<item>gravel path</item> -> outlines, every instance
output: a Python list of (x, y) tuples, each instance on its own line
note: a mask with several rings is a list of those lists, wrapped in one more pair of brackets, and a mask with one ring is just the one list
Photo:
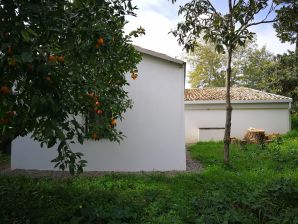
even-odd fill
[[(201, 171), (202, 167), (198, 160), (194, 160), (192, 159), (188, 150), (186, 150), (186, 167), (187, 165), (186, 171), (167, 171), (163, 172), (159, 171), (133, 172), (117, 172), (95, 171), (86, 171), (81, 175), (90, 177), (101, 176), (108, 174), (164, 174), (172, 176), (181, 173), (188, 173), (193, 172), (197, 173)], [(15, 170), (11, 170), (9, 164), (0, 164), (0, 174), (9, 175), (21, 175), (39, 178), (40, 177), (51, 177), (53, 178), (70, 177), (70, 176), (69, 172), (65, 171), (52, 171), (30, 170), (21, 170), (19, 169)]]
[(188, 149), (186, 151), (186, 171), (191, 172), (200, 172), (202, 169), (202, 164), (197, 160), (192, 159), (190, 153)]

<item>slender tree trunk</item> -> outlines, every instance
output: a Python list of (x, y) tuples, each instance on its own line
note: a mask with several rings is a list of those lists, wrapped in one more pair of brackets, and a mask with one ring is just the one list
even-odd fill
[[(232, 109), (230, 95), (231, 81), (232, 67), (231, 69), (232, 64), (233, 44), (232, 45), (231, 41), (227, 47), (228, 53), (228, 58), (226, 74), (226, 121), (225, 125), (224, 144), (224, 162), (227, 166), (229, 163), (230, 143), (231, 123)], [(230, 33), (233, 38), (234, 35), (234, 29), (235, 29), (233, 21), (233, 9), (232, 0), (228, 0), (229, 8), (229, 27)]]
[(298, 72), (298, 32), (296, 35), (296, 42), (295, 55), (295, 59), (296, 63), (295, 66), (296, 72)]
[(296, 47), (295, 52), (297, 56), (298, 54), (298, 32), (296, 35)]
[(229, 164), (229, 150), (230, 143), (231, 123), (232, 109), (230, 95), (231, 79), (232, 67), (231, 69), (232, 59), (232, 49), (229, 49), (228, 52), (228, 61), (226, 75), (226, 121), (225, 125), (224, 144), (224, 162), (225, 164)]

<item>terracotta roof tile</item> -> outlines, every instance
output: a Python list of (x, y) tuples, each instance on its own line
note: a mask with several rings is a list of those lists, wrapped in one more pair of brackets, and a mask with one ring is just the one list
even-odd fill
[[(283, 96), (265, 92), (249, 88), (243, 87), (232, 87), (231, 90), (231, 100), (253, 101), (274, 100), (287, 100), (291, 101), (292, 99), (288, 97)], [(185, 101), (206, 101), (221, 100), (225, 100), (226, 88), (224, 87), (206, 87), (208, 88), (198, 89), (186, 89), (185, 92)]]

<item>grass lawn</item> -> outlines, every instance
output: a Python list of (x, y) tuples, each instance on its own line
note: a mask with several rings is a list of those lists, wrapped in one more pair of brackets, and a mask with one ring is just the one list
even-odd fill
[(249, 146), (242, 148), (236, 145), (231, 146), (231, 167), (223, 166), (223, 144), (215, 142), (202, 143), (192, 146), (190, 150), (193, 157), (201, 161), (204, 167), (202, 173), (185, 173), (172, 176), (161, 174), (125, 174), (109, 175), (95, 178), (81, 177), (70, 179), (49, 179), (45, 178), (35, 179), (30, 178), (0, 175), (0, 223), (109, 223), (113, 224), (120, 223), (172, 223), (298, 223), (298, 131), (294, 132), (265, 147), (257, 146)]

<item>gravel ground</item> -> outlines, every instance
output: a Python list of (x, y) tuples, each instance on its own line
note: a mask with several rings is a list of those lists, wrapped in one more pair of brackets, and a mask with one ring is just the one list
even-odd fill
[[(186, 150), (186, 167), (187, 165), (186, 171), (169, 171), (163, 172), (157, 171), (143, 172), (113, 172), (91, 171), (86, 171), (81, 175), (91, 177), (96, 176), (100, 176), (108, 174), (134, 174), (132, 173), (139, 174), (152, 174), (156, 173), (157, 174), (164, 174), (172, 176), (173, 175), (181, 173), (200, 172), (202, 168), (201, 164), (196, 160), (192, 159), (188, 150)], [(52, 171), (30, 170), (21, 170), (19, 169), (15, 170), (11, 170), (9, 164), (0, 164), (0, 174), (9, 175), (21, 175), (33, 177), (50, 177), (55, 178), (66, 177), (70, 177), (70, 176), (69, 172), (63, 171)]]

